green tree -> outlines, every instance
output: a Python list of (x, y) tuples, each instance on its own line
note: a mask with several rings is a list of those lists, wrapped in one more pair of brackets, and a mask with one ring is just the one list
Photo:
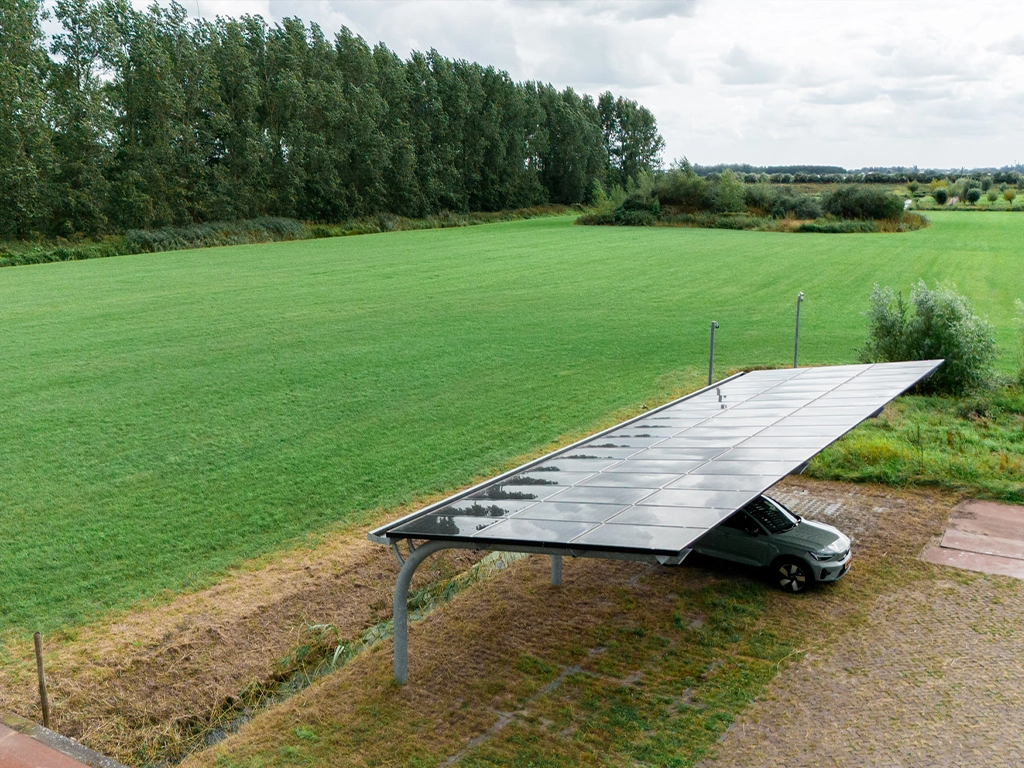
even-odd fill
[(46, 99), (45, 81), (50, 62), (42, 45), (39, 3), (32, 0), (0, 0), (0, 213), (0, 236), (25, 238), (34, 229), (42, 228), (49, 218), (47, 185), (52, 163), (51, 135), (44, 114)]
[(105, 177), (107, 150), (104, 141), (112, 126), (111, 116), (105, 105), (101, 76), (102, 57), (107, 33), (105, 18), (100, 9), (86, 0), (58, 0), (54, 14), (64, 30), (54, 35), (50, 51), (58, 57), (51, 67), (47, 85), (50, 92), (50, 116), (53, 127), (54, 171), (51, 193), (53, 201), (51, 231), (66, 235), (78, 232), (92, 235), (106, 229), (107, 220), (104, 211), (109, 186)]
[(658, 132), (655, 118), (651, 112), (634, 101), (621, 97), (615, 98), (609, 91), (599, 96), (598, 107), (601, 122), (603, 141), (608, 160), (610, 177), (613, 182), (625, 186), (630, 179), (636, 180), (641, 172), (652, 173), (660, 167), (661, 153), (664, 148), (664, 140)]
[(731, 170), (727, 169), (720, 174), (715, 189), (715, 209), (720, 212), (739, 212), (745, 209), (744, 195), (744, 185)]
[(540, 154), (540, 177), (551, 202), (566, 204), (586, 202), (597, 203), (593, 198), (596, 183), (600, 188), (607, 160), (604, 150), (599, 116), (595, 103), (588, 97), (580, 97), (570, 87), (560, 93), (550, 85), (537, 85), (537, 92), (543, 114), (543, 134), (544, 140)]

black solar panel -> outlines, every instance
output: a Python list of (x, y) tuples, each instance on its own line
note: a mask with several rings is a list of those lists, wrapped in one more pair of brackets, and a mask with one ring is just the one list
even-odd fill
[(369, 538), (386, 543), (404, 539), (453, 541), (486, 548), (520, 546), (568, 554), (612, 552), (661, 556), (679, 555), (700, 536), (828, 446), (940, 366), (941, 360), (895, 363), (756, 371), (736, 376), (528, 464), (372, 532)]

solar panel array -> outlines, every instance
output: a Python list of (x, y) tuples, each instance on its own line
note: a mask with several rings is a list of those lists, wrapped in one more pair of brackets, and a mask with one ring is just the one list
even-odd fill
[(676, 556), (711, 528), (794, 470), (940, 366), (942, 361), (931, 361), (756, 371), (732, 378), (594, 436), (370, 533), (372, 538), (390, 541), (403, 538), (469, 541), (486, 548), (494, 544), (549, 548), (565, 552), (598, 551)]

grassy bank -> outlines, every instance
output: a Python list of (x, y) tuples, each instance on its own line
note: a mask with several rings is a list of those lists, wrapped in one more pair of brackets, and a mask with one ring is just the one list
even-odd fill
[[(875, 281), (906, 289), (917, 279), (953, 281), (995, 325), (1004, 350), (1012, 346), (1013, 299), (1022, 294), (1021, 218), (936, 214), (930, 228), (895, 238), (684, 229), (574, 227), (571, 216), (471, 227), (134, 256), (0, 270), (0, 320), (4, 328), (0, 377), (0, 549), (0, 632), (69, 626), (143, 599), (207, 584), (234, 564), (426, 494), (452, 490), (570, 436), (579, 436), (697, 385), (706, 372), (708, 322), (715, 318), (717, 370), (791, 360), (794, 300), (802, 290), (801, 364), (849, 363), (865, 338), (867, 300)], [(1008, 352), (1000, 361), (1001, 371), (1015, 370)]]
[(965, 492), (978, 497), (1024, 504), (1024, 391), (1013, 386), (961, 399), (944, 397), (904, 397), (889, 406), (879, 419), (869, 421), (848, 437), (818, 456), (811, 464), (809, 473), (812, 477), (863, 482), (876, 482), (899, 486), (934, 486)]
[(61, 238), (32, 241), (12, 241), (0, 243), (0, 267), (74, 261), (144, 253), (349, 236), (387, 232), (450, 228), (534, 218), (538, 216), (559, 215), (574, 209), (564, 206), (539, 206), (530, 208), (493, 212), (459, 213), (447, 211), (417, 219), (385, 214), (338, 223), (316, 224), (280, 217), (264, 217), (255, 219), (218, 222), (145, 230), (129, 230), (123, 234), (68, 240)]

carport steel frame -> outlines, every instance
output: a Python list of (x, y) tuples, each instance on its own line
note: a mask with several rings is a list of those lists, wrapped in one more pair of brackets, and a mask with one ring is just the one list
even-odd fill
[(394, 638), (394, 680), (403, 685), (408, 681), (408, 594), (414, 573), (418, 566), (431, 555), (443, 549), (465, 549), (549, 555), (551, 559), (551, 584), (561, 585), (562, 556), (623, 560), (665, 565), (678, 565), (690, 552), (689, 548), (673, 555), (660, 555), (579, 547), (534, 546), (488, 542), (470, 542), (462, 540), (431, 539), (417, 546), (408, 538), (409, 553), (403, 557), (398, 547), (398, 540), (387, 536), (388, 531), (410, 520), (427, 514), (445, 505), (469, 496), (480, 489), (527, 470), (606, 434), (617, 430), (744, 375), (742, 371), (719, 382), (640, 414), (633, 418), (586, 437), (576, 442), (437, 502), (370, 532), (367, 538), (377, 543), (390, 545), (401, 566), (393, 596)]

